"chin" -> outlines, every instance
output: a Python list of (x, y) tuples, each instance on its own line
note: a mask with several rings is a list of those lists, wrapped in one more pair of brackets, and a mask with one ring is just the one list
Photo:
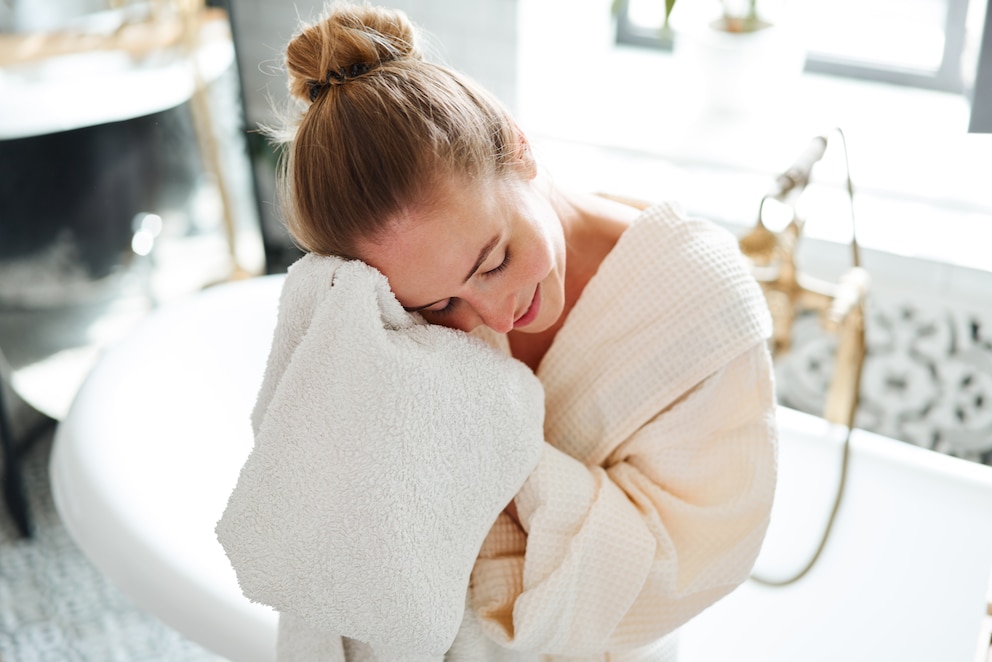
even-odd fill
[(539, 323), (536, 320), (535, 322), (525, 327), (514, 328), (511, 332), (522, 334), (538, 334), (550, 328), (550, 325)]
[[(530, 324), (524, 327), (521, 327), (515, 330), (522, 333), (535, 334), (541, 333), (548, 330), (554, 326), (561, 316), (561, 308), (554, 311), (542, 311), (541, 315)], [(552, 314), (545, 316), (542, 312), (552, 312)]]

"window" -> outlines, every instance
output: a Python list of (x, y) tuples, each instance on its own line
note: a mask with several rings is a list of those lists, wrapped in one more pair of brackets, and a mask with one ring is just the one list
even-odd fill
[(986, 12), (985, 23), (974, 87), (970, 120), (969, 131), (973, 132), (992, 133), (992, 12)]
[[(808, 52), (805, 71), (873, 80), (958, 93), (964, 92), (966, 86), (962, 74), (966, 44), (969, 0), (801, 0), (801, 5), (790, 5), (801, 11), (800, 21), (817, 29), (807, 31)], [(663, 0), (620, 0), (617, 16), (617, 43), (659, 48), (671, 48), (670, 36), (662, 38)], [(985, 0), (970, 0), (974, 4), (981, 4)]]

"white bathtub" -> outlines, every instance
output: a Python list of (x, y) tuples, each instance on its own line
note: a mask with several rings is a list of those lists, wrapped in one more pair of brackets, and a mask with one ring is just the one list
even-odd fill
[[(693, 620), (682, 632), (680, 662), (985, 662), (989, 651), (989, 625), (986, 618), (989, 573), (992, 566), (992, 469), (861, 431), (854, 431), (846, 490), (830, 538), (816, 565), (798, 583), (777, 589), (749, 582)], [(832, 505), (838, 477), (844, 430), (811, 416), (780, 407), (780, 478), (771, 525), (754, 574), (779, 579), (794, 575), (813, 554)]]
[[(275, 615), (243, 598), (213, 530), (252, 443), (249, 415), (261, 377), (276, 313), (281, 277), (266, 277), (217, 287), (153, 314), (132, 336), (105, 356), (87, 380), (58, 431), (50, 468), (55, 501), (63, 521), (83, 552), (135, 602), (198, 643), (236, 662), (266, 662), (274, 659)], [(777, 590), (748, 583), (684, 627), (681, 646), (683, 662), (858, 662), (975, 662), (983, 630), (989, 572), (992, 567), (992, 469), (859, 431), (855, 433), (847, 493), (832, 537), (818, 565), (798, 584)], [(773, 521), (757, 570), (767, 576), (782, 576), (799, 567), (814, 548), (831, 501), (839, 467), (842, 432), (811, 416), (781, 409), (781, 480)]]

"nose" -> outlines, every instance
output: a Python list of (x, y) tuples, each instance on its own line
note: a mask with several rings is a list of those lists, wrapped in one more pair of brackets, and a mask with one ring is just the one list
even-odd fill
[(483, 324), (499, 333), (506, 333), (512, 330), (516, 312), (516, 297), (510, 294), (500, 297), (481, 297), (474, 307)]

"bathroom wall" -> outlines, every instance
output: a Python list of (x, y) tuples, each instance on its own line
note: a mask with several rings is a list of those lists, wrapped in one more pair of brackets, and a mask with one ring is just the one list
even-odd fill
[[(863, 263), (871, 275), (866, 324), (867, 353), (864, 365), (856, 426), (924, 447), (992, 465), (992, 272), (869, 250), (863, 252)], [(833, 367), (836, 338), (825, 330), (816, 316), (808, 315), (796, 320), (792, 349), (777, 360), (779, 402), (815, 414), (821, 413)], [(815, 273), (837, 273), (849, 261), (842, 246), (812, 241), (801, 264)]]
[[(517, 0), (478, 0), (470, 3), (457, 0), (394, 0), (388, 5), (405, 11), (411, 19), (434, 37), (427, 46), (431, 59), (446, 63), (474, 77), (512, 108), (516, 102), (517, 24)], [(318, 0), (298, 0), (293, 3), (278, 3), (265, 0), (238, 0), (232, 10), (240, 61), (245, 82), (249, 120), (259, 122), (273, 119), (271, 100), (280, 107), (285, 97), (285, 78), (282, 68), (282, 50), (297, 29), (301, 21), (308, 22), (319, 16), (325, 4)]]

